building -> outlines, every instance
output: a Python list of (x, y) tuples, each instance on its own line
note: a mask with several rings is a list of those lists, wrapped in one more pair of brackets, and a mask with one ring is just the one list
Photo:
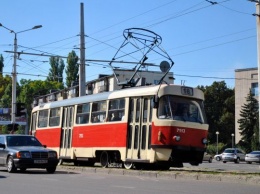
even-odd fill
[(240, 141), (241, 137), (239, 129), (239, 125), (237, 121), (240, 119), (240, 112), (241, 108), (246, 102), (246, 98), (249, 93), (250, 89), (252, 93), (256, 98), (258, 100), (259, 93), (258, 86), (258, 68), (247, 68), (245, 69), (236, 69), (235, 72), (235, 142), (237, 143)]

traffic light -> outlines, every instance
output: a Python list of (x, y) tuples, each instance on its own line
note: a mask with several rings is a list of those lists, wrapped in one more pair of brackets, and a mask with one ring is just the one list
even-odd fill
[(25, 103), (17, 103), (16, 106), (16, 116), (19, 117), (27, 114), (26, 113)]

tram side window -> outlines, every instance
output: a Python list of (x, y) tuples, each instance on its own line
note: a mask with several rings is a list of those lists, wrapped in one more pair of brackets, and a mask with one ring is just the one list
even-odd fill
[(48, 110), (41, 110), (39, 111), (38, 122), (38, 127), (41, 128), (47, 127), (48, 115)]
[(86, 104), (82, 104), (77, 106), (77, 110), (76, 121), (77, 124), (84, 124), (89, 123), (90, 106), (90, 104), (88, 103)]
[(109, 103), (108, 117), (108, 121), (119, 121), (123, 120), (124, 116), (125, 106), (125, 99), (116, 99), (114, 100), (110, 100)]
[(92, 103), (92, 107), (91, 120), (92, 123), (96, 123), (103, 122), (105, 121), (106, 113), (106, 108), (107, 106), (106, 101), (99, 101), (101, 102), (96, 102)]
[(59, 126), (60, 122), (60, 108), (54, 108), (50, 110), (50, 113), (49, 126)]

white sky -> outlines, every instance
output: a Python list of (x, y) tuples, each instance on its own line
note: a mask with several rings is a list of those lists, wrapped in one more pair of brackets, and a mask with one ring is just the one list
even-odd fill
[[(235, 69), (258, 67), (257, 65), (256, 17), (252, 15), (256, 9), (255, 4), (246, 0), (212, 0), (218, 4), (213, 4), (205, 0), (123, 0), (79, 0), (11, 0), (1, 0), (0, 24), (16, 32), (22, 31), (37, 25), (43, 25), (40, 29), (17, 34), (18, 50), (31, 53), (41, 53), (65, 56), (73, 50), (80, 56), (79, 49), (80, 37), (78, 36), (80, 31), (80, 2), (84, 3), (86, 44), (86, 59), (111, 60), (124, 39), (122, 35), (124, 30), (130, 28), (144, 28), (154, 32), (162, 37), (162, 46), (167, 52), (175, 63), (171, 70), (175, 75), (175, 83), (180, 84), (185, 81), (185, 85), (195, 87), (199, 85), (210, 85), (215, 81), (225, 81), (228, 87), (234, 87)], [(17, 63), (18, 79), (46, 79), (50, 68), (49, 57), (26, 55), (21, 55)], [(11, 74), (13, 63), (13, 54), (3, 51), (13, 51), (14, 35), (0, 26), (0, 52), (4, 57), (4, 74)], [(99, 74), (112, 74), (111, 70), (103, 67), (104, 63), (87, 63), (91, 66), (86, 66), (86, 80), (96, 79)], [(148, 61), (159, 65), (161, 59)]]

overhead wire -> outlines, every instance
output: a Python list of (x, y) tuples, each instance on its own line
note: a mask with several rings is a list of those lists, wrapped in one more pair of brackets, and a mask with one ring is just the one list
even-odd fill
[[(152, 9), (138, 15), (122, 21), (109, 27), (102, 29), (105, 30), (109, 28), (114, 27), (114, 26), (122, 23), (132, 19), (138, 17), (154, 10), (169, 4), (175, 2), (176, 0), (165, 4)], [(177, 16), (178, 17), (191, 13), (196, 12), (194, 11), (199, 11), (201, 9), (208, 7), (208, 6), (194, 10), (191, 11), (186, 13), (182, 13), (181, 15)], [(188, 51), (183, 53), (179, 53), (178, 55), (192, 52), (209, 48), (214, 47), (215, 45), (207, 47), (200, 49), (198, 49), (194, 51)], [(52, 44), (54, 44), (61, 41), (68, 39), (68, 38), (65, 39), (46, 44), (35, 47), (32, 48), (36, 48)], [(105, 44), (110, 47), (112, 48), (115, 47), (103, 41), (99, 41), (100, 44)], [(160, 21), (160, 23), (166, 22), (167, 21), (176, 17), (172, 16), (172, 18), (169, 18), (165, 20)], [(236, 41), (231, 41), (227, 43), (223, 43), (218, 45), (215, 46), (220, 46), (221, 45), (230, 43)], [(223, 1), (218, 3), (218, 6), (221, 3), (226, 2), (231, 0), (226, 0), (228, 1)], [(157, 22), (150, 26), (158, 25), (159, 23)], [(185, 10), (188, 10), (192, 8), (192, 7), (189, 8)], [(247, 37), (245, 39), (249, 38), (251, 37)], [(232, 11), (234, 10), (228, 9)], [(93, 40), (95, 39), (91, 37), (93, 39)], [(90, 36), (88, 36), (89, 37), (90, 39)], [(199, 4), (201, 4), (200, 2)], [(210, 6), (212, 6), (211, 4)], [(238, 39), (237, 41), (239, 41)]]

